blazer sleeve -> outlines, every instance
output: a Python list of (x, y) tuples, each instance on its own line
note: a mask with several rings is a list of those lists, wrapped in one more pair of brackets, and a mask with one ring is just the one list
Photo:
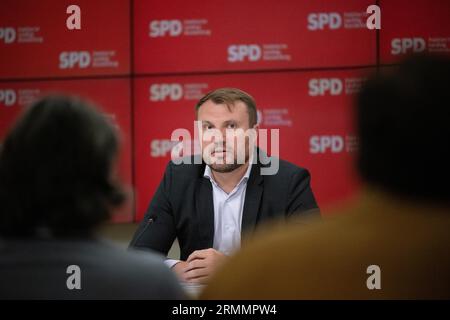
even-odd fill
[(169, 194), (173, 192), (172, 175), (172, 167), (170, 161), (166, 168), (164, 176), (149, 206), (143, 219), (134, 235), (130, 245), (131, 248), (156, 250), (166, 256), (172, 245), (176, 237), (176, 226)]
[(289, 193), (287, 201), (286, 213), (288, 217), (291, 216), (315, 216), (320, 217), (320, 212), (310, 185), (311, 177), (309, 171), (305, 169), (300, 169), (295, 173), (293, 174), (290, 182), (289, 189)]

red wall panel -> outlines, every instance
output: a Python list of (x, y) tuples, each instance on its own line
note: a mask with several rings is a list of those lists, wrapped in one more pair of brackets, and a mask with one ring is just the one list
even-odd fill
[[(38, 1), (22, 0), (2, 0), (0, 14), (0, 33), (4, 33), (0, 40), (0, 78), (56, 77), (65, 76), (109, 75), (129, 74), (130, 69), (130, 3), (126, 0), (98, 0), (94, 1), (80, 0), (75, 2), (66, 0), (42, 0)], [(66, 8), (72, 4), (77, 4), (81, 9), (81, 30), (69, 30), (66, 26), (66, 19), (70, 16), (66, 12)]]
[(307, 68), (370, 65), (376, 63), (376, 32), (366, 28), (366, 9), (373, 1), (360, 0), (292, 1), (253, 0), (207, 1), (196, 0), (192, 1), (175, 0), (171, 2), (135, 0), (134, 5), (134, 36), (135, 72), (139, 74), (184, 72), (277, 69)]
[(417, 0), (381, 0), (380, 5), (382, 13), (382, 26), (380, 32), (380, 59), (382, 64), (386, 64), (395, 63), (409, 54), (421, 52), (427, 52), (445, 54), (450, 54), (450, 25), (449, 21), (450, 13), (450, 1), (446, 0), (435, 0), (431, 1)]

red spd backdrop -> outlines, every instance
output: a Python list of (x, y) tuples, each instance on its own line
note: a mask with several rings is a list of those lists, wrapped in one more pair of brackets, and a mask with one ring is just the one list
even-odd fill
[(284, 69), (320, 67), (353, 66), (376, 64), (376, 53), (375, 33), (366, 28), (366, 8), (372, 1), (361, 0), (335, 1), (288, 1), (258, 0), (236, 1), (191, 1), (176, 0), (166, 4), (155, 5), (155, 1), (135, 1), (134, 33), (135, 37), (135, 73), (154, 73), (206, 71), (226, 71)]
[(129, 1), (123, 0), (116, 0), (112, 1), (102, 0), (91, 1), (85, 0), (75, 1), (81, 9), (82, 30), (69, 30), (66, 26), (66, 8), (74, 1), (42, 0), (38, 1), (24, 0), (2, 0), (0, 14), (1, 27), (3, 36), (0, 42), (2, 57), (0, 61), (0, 75), (7, 78), (76, 76), (103, 75), (113, 75), (128, 74), (130, 70), (130, 10)]
[(76, 94), (92, 101), (121, 129), (124, 143), (121, 153), (119, 171), (124, 183), (134, 186), (136, 209), (115, 215), (114, 221), (121, 222), (140, 220), (161, 179), (172, 149), (171, 134), (177, 128), (187, 128), (193, 136), (194, 107), (198, 99), (210, 90), (225, 86), (237, 87), (249, 92), (256, 100), (259, 110), (260, 127), (266, 129), (279, 129), (280, 154), (282, 158), (309, 169), (312, 175), (312, 185), (320, 206), (327, 209), (351, 197), (358, 189), (358, 180), (352, 168), (353, 152), (357, 147), (351, 111), (354, 98), (367, 75), (378, 68), (396, 63), (407, 54), (424, 51), (450, 53), (450, 25), (448, 21), (450, 2), (446, 0), (377, 0), (381, 10), (381, 31), (368, 30), (365, 25), (367, 17), (366, 8), (376, 1), (356, 0), (279, 1), (269, 0), (192, 1), (122, 0), (76, 1), (81, 10), (81, 30), (66, 29), (67, 7), (76, 3), (64, 0), (5, 0), (0, 3), (0, 140), (4, 136), (22, 110), (39, 97), (52, 92)]

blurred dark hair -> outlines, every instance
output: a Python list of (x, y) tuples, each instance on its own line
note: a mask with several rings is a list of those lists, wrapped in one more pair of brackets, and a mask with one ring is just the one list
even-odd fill
[(120, 189), (112, 180), (112, 171), (118, 150), (118, 141), (114, 127), (99, 113), (91, 106), (78, 99), (61, 96), (50, 96), (35, 102), (17, 122), (6, 138), (0, 150), (0, 235), (7, 237), (34, 236), (38, 230), (46, 230), (56, 237), (66, 237), (91, 235), (94, 228), (109, 218), (112, 206), (119, 205), (125, 198)]
[(363, 179), (370, 184), (377, 186), (394, 193), (417, 199), (449, 203), (450, 197), (450, 62), (448, 57), (422, 55), (409, 57), (398, 66), (382, 68), (380, 73), (367, 81), (359, 95), (357, 106), (357, 128), (360, 140), (358, 162), (359, 171)]

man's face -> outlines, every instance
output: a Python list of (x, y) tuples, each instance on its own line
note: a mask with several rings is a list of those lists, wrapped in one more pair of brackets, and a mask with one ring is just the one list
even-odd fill
[(206, 163), (210, 165), (211, 169), (218, 172), (230, 172), (241, 166), (248, 161), (249, 155), (249, 146), (253, 147), (253, 140), (244, 134), (249, 134), (249, 116), (247, 107), (243, 101), (236, 101), (230, 108), (225, 104), (216, 104), (208, 99), (198, 110), (197, 119), (201, 125), (200, 132), (200, 136), (203, 158)]

